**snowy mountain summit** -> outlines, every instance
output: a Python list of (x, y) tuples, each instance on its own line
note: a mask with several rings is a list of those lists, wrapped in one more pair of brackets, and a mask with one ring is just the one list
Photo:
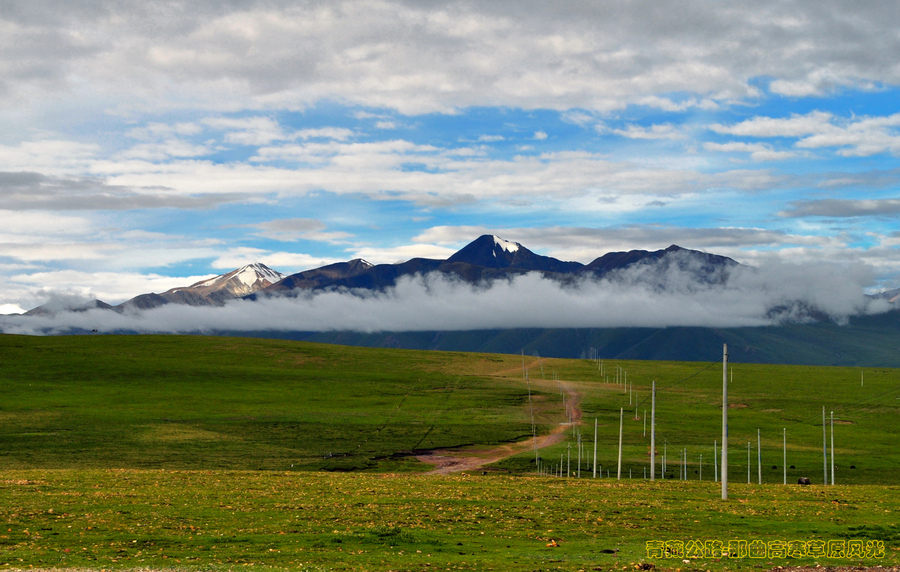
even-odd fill
[(230, 300), (250, 295), (281, 281), (286, 276), (260, 263), (254, 263), (212, 278), (198, 282), (190, 286), (174, 288), (160, 294), (151, 293), (139, 295), (117, 307), (119, 311), (137, 311), (150, 309), (171, 303), (199, 306), (221, 306)]
[(534, 253), (519, 243), (506, 240), (497, 236), (485, 234), (481, 236), (447, 259), (448, 264), (467, 264), (492, 269), (518, 269), (524, 271), (563, 272), (572, 272), (584, 265), (578, 263), (560, 261), (554, 258), (539, 255)]
[(216, 277), (193, 284), (189, 289), (204, 295), (223, 291), (236, 297), (247, 295), (272, 285), (283, 279), (284, 275), (260, 263), (254, 263)]
[(493, 236), (494, 241), (496, 246), (509, 253), (515, 253), (521, 247), (520, 243), (508, 241), (496, 236)]

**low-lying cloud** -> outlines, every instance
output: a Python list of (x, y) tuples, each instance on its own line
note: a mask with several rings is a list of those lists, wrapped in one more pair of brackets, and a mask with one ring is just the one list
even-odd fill
[(270, 297), (253, 301), (235, 300), (222, 307), (196, 307), (172, 304), (143, 312), (122, 314), (107, 310), (64, 312), (49, 316), (0, 316), (0, 329), (7, 334), (52, 334), (78, 331), (160, 333), (195, 333), (281, 331), (389, 331), (466, 330), (512, 328), (574, 328), (690, 326), (723, 327), (760, 326), (811, 319), (811, 312), (841, 322), (853, 315), (884, 312), (892, 307), (887, 301), (870, 299), (862, 292), (873, 276), (864, 264), (838, 268), (824, 265), (772, 265), (760, 268), (734, 267), (723, 276), (723, 283), (699, 283), (691, 270), (675, 265), (637, 265), (602, 280), (582, 279), (563, 284), (534, 273), (475, 286), (441, 274), (401, 278), (395, 286), (380, 292), (365, 290), (306, 291), (295, 297)]

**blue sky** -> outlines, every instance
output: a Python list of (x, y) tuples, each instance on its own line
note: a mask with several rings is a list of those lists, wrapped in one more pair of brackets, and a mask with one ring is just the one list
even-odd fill
[(5, 220), (0, 241), (0, 310), (33, 308), (54, 292), (93, 297), (115, 304), (143, 292), (167, 290), (258, 260), (286, 274), (357, 256), (379, 264), (420, 256), (444, 258), (484, 232), (494, 233), (544, 254), (587, 263), (608, 251), (664, 248), (672, 244), (722, 254), (751, 265), (775, 264), (866, 265), (868, 291), (900, 287), (900, 64), (900, 17), (894, 3), (804, 2), (688, 2), (674, 15), (655, 2), (573, 2), (551, 8), (543, 3), (497, 1), (486, 7), (466, 2), (190, 2), (11, 2), (0, 14), (0, 208)]

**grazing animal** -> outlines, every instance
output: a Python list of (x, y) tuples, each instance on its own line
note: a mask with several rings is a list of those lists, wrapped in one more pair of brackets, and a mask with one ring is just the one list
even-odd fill
[(798, 480), (798, 484), (801, 485), (810, 485), (811, 483), (808, 477), (800, 477)]

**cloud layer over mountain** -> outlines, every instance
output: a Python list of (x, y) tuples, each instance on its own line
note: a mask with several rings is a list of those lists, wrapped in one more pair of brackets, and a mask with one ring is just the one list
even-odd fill
[(812, 309), (840, 322), (855, 314), (884, 312), (892, 307), (887, 301), (868, 299), (862, 289), (871, 278), (871, 270), (862, 265), (844, 266), (771, 264), (761, 268), (735, 267), (724, 285), (701, 285), (675, 265), (662, 268), (640, 263), (600, 281), (585, 279), (564, 285), (535, 273), (475, 286), (438, 274), (401, 279), (395, 287), (379, 293), (367, 290), (305, 292), (296, 297), (262, 298), (256, 301), (235, 300), (220, 308), (169, 305), (143, 312), (120, 314), (107, 310), (59, 313), (52, 316), (10, 316), (0, 318), (0, 327), (4, 332), (25, 334), (62, 333), (73, 330), (108, 332), (125, 331), (145, 333), (211, 333), (223, 331), (323, 331), (348, 330), (365, 332), (388, 331), (454, 330), (537, 327), (558, 328), (702, 326), (715, 327), (761, 326), (808, 319)]

